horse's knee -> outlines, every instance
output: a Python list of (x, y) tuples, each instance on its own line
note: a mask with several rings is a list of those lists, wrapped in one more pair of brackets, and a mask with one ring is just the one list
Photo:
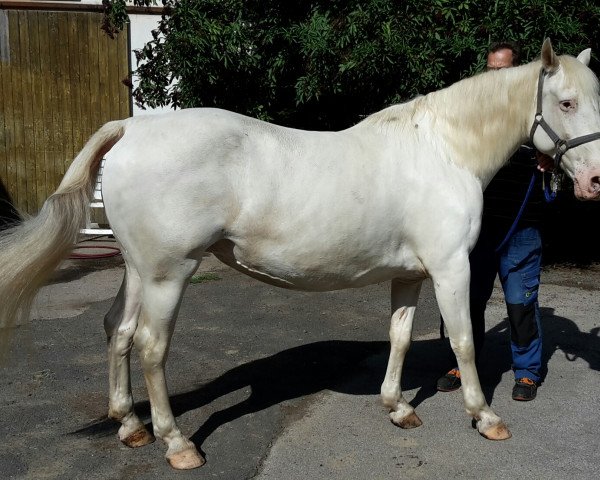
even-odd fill
[(464, 338), (459, 340), (451, 340), (451, 347), (457, 359), (461, 359), (466, 360), (472, 358), (474, 358), (475, 352), (473, 340), (469, 338)]

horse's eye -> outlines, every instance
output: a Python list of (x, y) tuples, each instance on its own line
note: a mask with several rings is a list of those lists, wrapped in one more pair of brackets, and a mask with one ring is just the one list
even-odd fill
[(575, 110), (577, 106), (577, 104), (576, 100), (565, 100), (560, 102), (560, 107), (562, 111), (567, 112)]

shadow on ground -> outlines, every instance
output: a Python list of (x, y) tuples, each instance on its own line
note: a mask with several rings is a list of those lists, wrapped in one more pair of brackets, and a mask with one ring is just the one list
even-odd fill
[[(327, 390), (356, 395), (378, 394), (385, 372), (389, 347), (388, 342), (320, 341), (285, 350), (274, 355), (247, 363), (232, 369), (210, 382), (199, 386), (188, 392), (171, 396), (171, 403), (175, 416), (200, 408), (227, 394), (249, 386), (252, 393), (247, 399), (228, 408), (215, 412), (190, 438), (199, 447), (219, 427), (245, 415), (262, 410), (277, 404)], [(554, 315), (553, 309), (544, 308), (542, 312), (544, 343), (544, 366), (554, 354), (563, 354), (568, 361), (583, 358), (593, 370), (600, 371), (600, 348), (599, 327), (583, 333), (572, 320)], [(436, 393), (435, 385), (437, 378), (453, 365), (447, 340), (434, 339), (413, 342), (405, 363), (402, 381), (403, 390), (418, 389), (411, 403), (415, 407)], [(490, 404), (503, 374), (510, 369), (510, 353), (508, 323), (505, 319), (487, 332), (480, 371), (484, 393)], [(101, 435), (115, 434), (118, 427), (111, 419), (99, 419), (72, 434)], [(149, 402), (138, 402), (134, 408), (145, 422), (150, 420)]]

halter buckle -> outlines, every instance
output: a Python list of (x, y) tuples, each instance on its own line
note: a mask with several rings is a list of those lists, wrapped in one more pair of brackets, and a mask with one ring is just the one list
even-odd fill
[(569, 148), (568, 144), (566, 143), (568, 142), (563, 139), (559, 138), (555, 141), (555, 145), (557, 152), (557, 154), (560, 154), (560, 156), (564, 155)]

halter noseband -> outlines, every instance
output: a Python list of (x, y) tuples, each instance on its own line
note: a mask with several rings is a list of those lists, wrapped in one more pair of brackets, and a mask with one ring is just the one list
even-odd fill
[(545, 69), (541, 67), (539, 76), (537, 94), (537, 108), (533, 124), (530, 133), (530, 141), (533, 145), (533, 137), (538, 126), (541, 126), (546, 133), (555, 144), (556, 152), (554, 156), (554, 167), (556, 171), (559, 168), (562, 157), (568, 150), (575, 147), (595, 140), (600, 139), (600, 132), (585, 135), (567, 140), (561, 139), (551, 127), (547, 123), (544, 119), (542, 113), (542, 99), (543, 85), (545, 74)]

